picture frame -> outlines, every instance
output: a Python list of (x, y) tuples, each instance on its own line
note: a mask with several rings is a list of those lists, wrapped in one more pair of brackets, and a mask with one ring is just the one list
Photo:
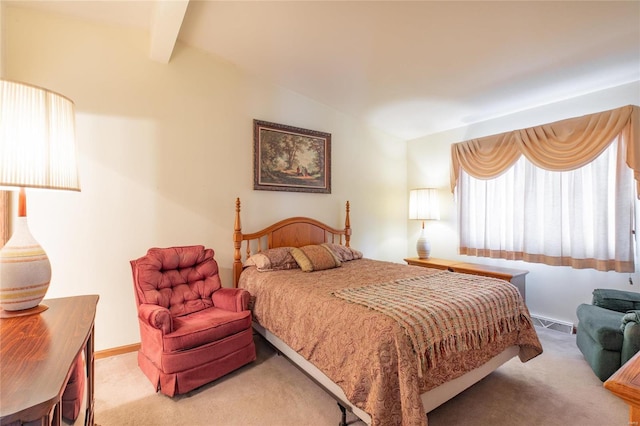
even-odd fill
[(299, 128), (291, 126), (254, 119), (254, 190), (261, 190), (318, 193), (331, 194), (331, 134), (318, 131)]

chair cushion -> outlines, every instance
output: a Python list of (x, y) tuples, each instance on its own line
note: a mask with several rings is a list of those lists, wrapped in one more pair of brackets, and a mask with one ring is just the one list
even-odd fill
[(594, 340), (601, 345), (603, 349), (620, 352), (622, 348), (623, 338), (623, 334), (620, 330), (623, 314), (618, 312), (602, 308), (598, 306), (586, 304), (580, 304), (577, 309), (577, 315), (581, 328)]
[(187, 315), (174, 318), (174, 331), (168, 334), (163, 337), (164, 352), (183, 351), (223, 339), (237, 333), (251, 328), (251, 311), (234, 312), (212, 307)]
[(199, 245), (193, 246), (162, 248), (153, 248), (147, 251), (147, 255), (135, 261), (138, 285), (137, 294), (140, 303), (146, 303), (158, 305), (168, 308), (173, 317), (187, 315), (214, 306), (210, 296), (221, 287), (217, 263), (214, 259), (214, 251)]
[(620, 312), (625, 312), (631, 310), (636, 310), (640, 309), (640, 293), (611, 289), (595, 289), (593, 292), (593, 297), (592, 304), (603, 308)]

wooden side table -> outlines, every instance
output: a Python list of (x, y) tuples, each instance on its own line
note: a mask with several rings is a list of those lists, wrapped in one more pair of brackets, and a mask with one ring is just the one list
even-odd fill
[(93, 336), (96, 308), (99, 296), (93, 295), (43, 300), (49, 308), (38, 314), (0, 319), (0, 411), (0, 425), (60, 425), (62, 421), (62, 396), (70, 374), (78, 355), (84, 350), (87, 377), (86, 384), (86, 402), (85, 425), (94, 425), (94, 340)]
[(629, 406), (629, 425), (640, 426), (640, 352), (639, 352), (628, 361), (607, 380), (605, 381), (603, 386), (615, 395), (624, 400)]
[(526, 275), (530, 271), (495, 266), (471, 263), (444, 259), (434, 258), (423, 259), (415, 258), (405, 258), (404, 260), (410, 265), (446, 270), (453, 272), (463, 273), (483, 276), (501, 279), (509, 282), (517, 287), (523, 299), (526, 303)]

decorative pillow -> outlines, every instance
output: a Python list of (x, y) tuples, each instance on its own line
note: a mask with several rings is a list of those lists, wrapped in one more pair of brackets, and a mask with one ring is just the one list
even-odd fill
[(341, 262), (340, 261), (331, 250), (323, 245), (308, 245), (300, 248), (291, 248), (291, 254), (295, 259), (297, 263), (304, 272), (309, 272), (330, 269), (341, 266)]
[(278, 247), (259, 252), (249, 257), (243, 266), (256, 266), (257, 270), (262, 272), (269, 271), (294, 269), (298, 269), (298, 264), (291, 253), (291, 247)]
[(337, 258), (342, 262), (354, 260), (363, 258), (362, 252), (342, 245), (331, 243), (325, 243), (321, 245), (332, 251)]

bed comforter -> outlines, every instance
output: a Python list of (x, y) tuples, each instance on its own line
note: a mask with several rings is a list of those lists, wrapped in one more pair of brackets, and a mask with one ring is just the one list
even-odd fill
[[(407, 326), (392, 315), (366, 303), (355, 303), (336, 296), (347, 289), (356, 289), (382, 284), (403, 286), (401, 279), (435, 276), (443, 271), (367, 259), (361, 259), (343, 263), (339, 268), (308, 273), (297, 269), (280, 271), (260, 272), (254, 267), (245, 268), (238, 286), (251, 292), (253, 318), (322, 371), (343, 390), (348, 399), (371, 416), (372, 425), (427, 425), (427, 419), (419, 395), (480, 366), (509, 346), (516, 345), (520, 347), (520, 359), (524, 362), (542, 353), (542, 348), (523, 301), (514, 286), (513, 291), (519, 320), (510, 327), (496, 325), (500, 332), (472, 345), (459, 345), (435, 362), (421, 362), (416, 352), (416, 337), (407, 331)], [(481, 281), (484, 287), (497, 286), (501, 290), (512, 287), (508, 282), (488, 278), (465, 276), (465, 279), (451, 280), (451, 287), (468, 285), (469, 280)], [(440, 335), (446, 337), (447, 325), (442, 324)], [(449, 287), (447, 299), (454, 294)], [(428, 291), (438, 292), (435, 286)], [(476, 312), (483, 306), (475, 306)], [(487, 305), (487, 310), (496, 309)], [(476, 315), (472, 312), (464, 315)]]

